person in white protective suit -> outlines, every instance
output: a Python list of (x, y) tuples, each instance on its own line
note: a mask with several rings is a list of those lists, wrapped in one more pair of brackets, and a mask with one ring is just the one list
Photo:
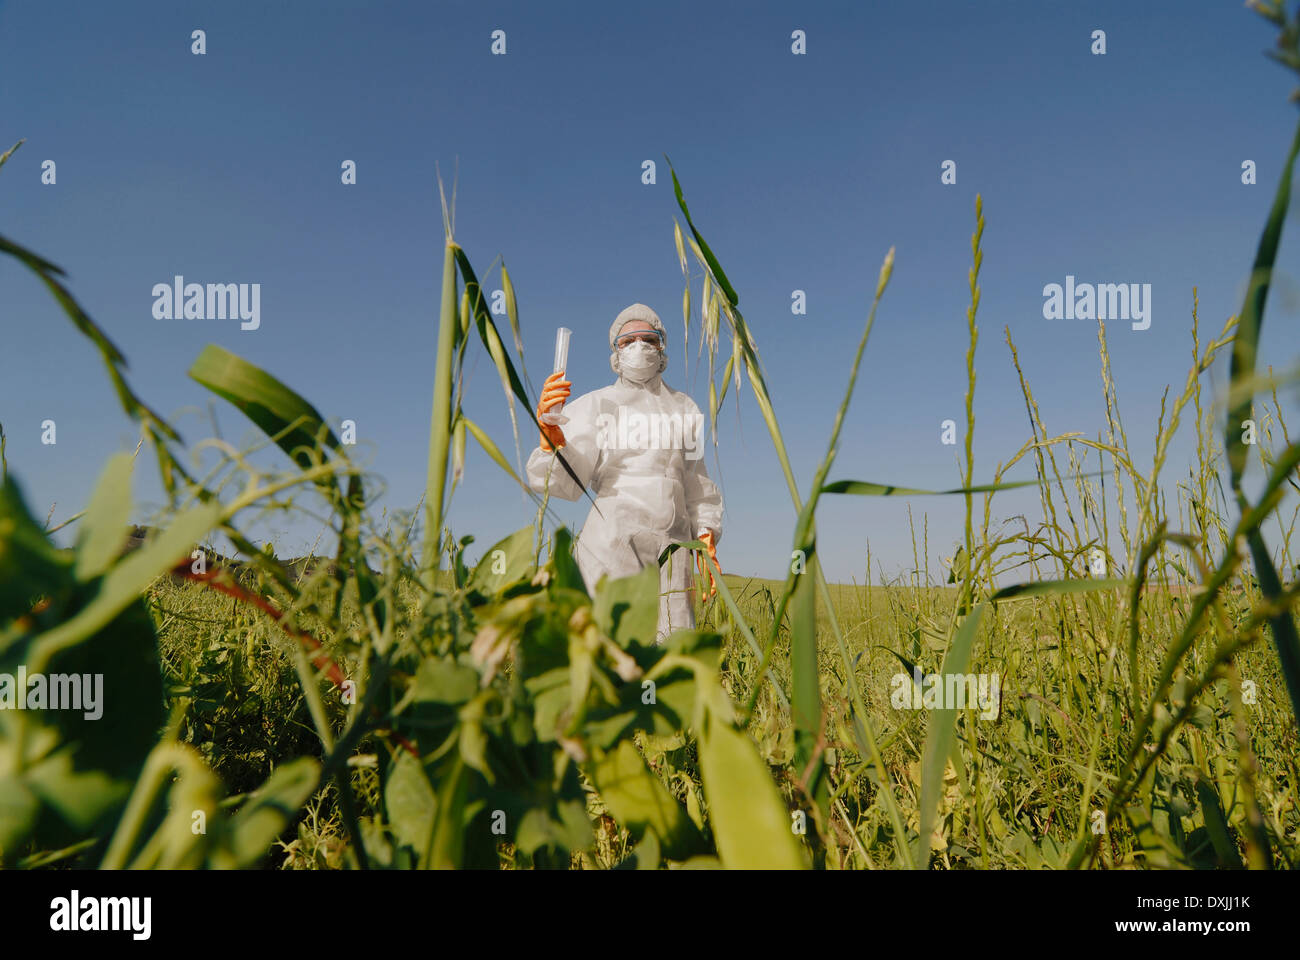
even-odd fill
[[(563, 456), (596, 501), (576, 542), (577, 564), (591, 593), (603, 574), (615, 579), (636, 574), (657, 560), (668, 543), (702, 539), (716, 564), (716, 548), (721, 536), (722, 499), (704, 464), (704, 417), (691, 397), (666, 385), (660, 377), (667, 364), (665, 328), (654, 310), (638, 302), (620, 312), (609, 330), (610, 365), (619, 378), (612, 384), (582, 395), (563, 407), (564, 427), (544, 424), (538, 447), (531, 453), (525, 470), (533, 490), (574, 501), (583, 494), (555, 457), (554, 448), (562, 448)], [(661, 591), (657, 643), (673, 631), (695, 627), (691, 590), (693, 569), (687, 552), (674, 553), (660, 570)], [(537, 415), (564, 403), (570, 392), (567, 371), (552, 374), (545, 383)], [(709, 567), (699, 558), (712, 587), (710, 598), (717, 590)]]

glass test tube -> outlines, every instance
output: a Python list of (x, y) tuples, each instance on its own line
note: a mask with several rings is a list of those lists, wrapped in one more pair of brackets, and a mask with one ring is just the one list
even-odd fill
[[(566, 371), (569, 345), (572, 330), (561, 326), (557, 331), (556, 337), (553, 373), (561, 373)], [(539, 418), (544, 423), (551, 425), (557, 425), (569, 422), (567, 418), (561, 414), (563, 403), (550, 409)]]

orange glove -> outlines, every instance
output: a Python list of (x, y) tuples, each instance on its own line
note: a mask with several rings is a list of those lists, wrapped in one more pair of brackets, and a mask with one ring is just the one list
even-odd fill
[[(540, 421), (542, 414), (553, 408), (562, 404), (569, 398), (571, 382), (564, 380), (565, 372), (557, 372), (550, 375), (544, 383), (536, 413)], [(539, 444), (544, 451), (551, 452), (553, 448), (563, 447), (567, 441), (559, 425), (551, 425), (542, 423)]]
[[(699, 551), (696, 551), (696, 559), (702, 575), (707, 573), (711, 589), (705, 600), (712, 598), (717, 592), (715, 579), (711, 568)], [(712, 532), (707, 530), (698, 536), (699, 540), (703, 541), (706, 545), (709, 556), (720, 569)]]

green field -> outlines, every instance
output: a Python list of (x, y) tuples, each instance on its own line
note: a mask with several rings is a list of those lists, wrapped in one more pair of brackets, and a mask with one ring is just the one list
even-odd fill
[[(0, 866), (143, 868), (1214, 868), (1295, 869), (1300, 863), (1300, 641), (1295, 541), (1300, 444), (1290, 438), (1277, 390), (1300, 380), (1257, 354), (1300, 138), (1298, 128), (1258, 245), (1242, 308), (1211, 338), (1192, 308), (1188, 378), (1168, 390), (1157, 423), (1129, 426), (1157, 439), (1151, 467), (1135, 465), (1111, 375), (1105, 323), (1097, 331), (1106, 419), (1091, 435), (1048, 431), (1006, 330), (1030, 425), (1022, 447), (989, 476), (974, 475), (976, 360), (992, 349), (978, 328), (984, 208), (977, 196), (971, 241), (962, 486), (941, 492), (829, 479), (863, 355), (892, 274), (894, 250), (885, 257), (821, 462), (792, 465), (756, 341), (724, 268), (691, 215), (675, 170), (674, 244), (684, 277), (683, 322), (708, 355), (710, 421), (745, 389), (761, 413), (797, 513), (783, 581), (723, 576), (693, 629), (656, 644), (659, 570), (601, 584), (589, 596), (573, 556), (573, 537), (538, 496), (533, 521), (465, 564), (476, 518), (457, 513), (454, 496), (471, 438), (512, 478), (507, 441), (486, 435), (462, 404), (465, 362), (488, 357), (524, 436), (538, 426), (524, 382), (515, 289), (501, 266), (509, 331), (498, 325), (446, 209), (426, 492), (405, 523), (376, 517), (369, 487), (324, 414), (288, 384), (312, 379), (288, 357), (282, 370), (267, 371), (210, 344), (187, 371), (195, 382), (248, 417), (283, 454), (281, 471), (256, 471), (229, 445), (210, 475), (191, 474), (192, 451), (126, 381), (125, 359), (64, 284), (59, 267), (1, 235), (0, 250), (37, 275), (100, 354), (125, 412), (139, 424), (145, 456), (117, 453), (101, 469), (89, 504), (71, 519), (74, 548), (61, 550), (0, 446), (0, 705), (15, 692), (12, 677), (103, 677), (104, 714), (43, 708), (0, 709)], [(831, 496), (956, 496), (966, 505), (962, 545), (949, 569), (866, 585), (826, 583), (817, 554), (817, 506)], [(293, 508), (305, 490), (324, 502), (338, 551), (304, 577), (246, 535), (249, 516)], [(152, 454), (168, 503), (149, 536), (131, 544), (132, 482)], [(994, 519), (998, 493), (1032, 485), (1042, 509), (1018, 528)], [(1262, 11), (1281, 28), (1282, 61), (1300, 73), (1300, 24), (1266, 3)], [(1166, 463), (1174, 436), (1196, 437), (1192, 463)], [(1206, 384), (1215, 359), (1229, 368), (1229, 394), (1214, 398)], [(231, 542), (242, 569), (198, 547)], [(1003, 479), (1017, 463), (1028, 484)]]
[[(1117, 592), (1080, 598), (1034, 598), (1006, 601), (989, 623), (973, 669), (1002, 676), (1001, 710), (992, 721), (972, 710), (957, 738), (961, 766), (947, 765), (932, 846), (937, 864), (949, 867), (1035, 868), (1063, 866), (1081, 822), (1091, 826), (1105, 806), (1106, 784), (1123, 762), (1121, 748), (1134, 726), (1125, 703), (1102, 711), (1108, 643), (1085, 624), (1106, 624), (1114, 613)], [(164, 579), (150, 593), (174, 703), (188, 701), (178, 739), (193, 744), (234, 794), (256, 789), (280, 762), (321, 752), (295, 668), (295, 644), (265, 617), (250, 615), (233, 601), (190, 584)], [(1154, 772), (1145, 804), (1161, 842), (1146, 845), (1128, 829), (1109, 831), (1098, 853), (1100, 866), (1221, 866), (1240, 862), (1247, 806), (1230, 682), (1222, 678), (1201, 695), (1189, 720), (1174, 734)], [(830, 585), (872, 726), (908, 832), (918, 829), (925, 711), (891, 707), (891, 678), (905, 669), (898, 658), (936, 670), (957, 589)], [(831, 649), (823, 648), (818, 662), (827, 709), (827, 773), (834, 797), (824, 845), (828, 866), (880, 868), (896, 864), (890, 818), (846, 727), (853, 722), (842, 689), (843, 664)], [(1276, 658), (1266, 642), (1255, 642), (1235, 657), (1236, 672), (1257, 682), (1256, 704), (1240, 706), (1257, 766), (1250, 787), (1277, 849), (1294, 856), (1300, 824), (1293, 793), (1300, 747)], [(324, 868), (351, 865), (346, 831), (332, 793), (326, 790), (266, 857), (267, 867)], [(793, 769), (793, 730), (771, 691), (760, 693), (751, 732), (789, 808), (801, 806)], [(705, 808), (696, 754), (689, 739), (640, 737), (645, 754), (669, 791), (688, 811)], [(611, 867), (633, 853), (634, 837), (611, 818), (594, 792), (587, 808), (598, 827), (592, 849), (571, 855), (574, 866)], [(726, 581), (752, 629), (764, 634), (782, 583), (727, 575)], [(757, 660), (734, 632), (723, 644), (721, 683), (738, 703), (752, 691)], [(383, 818), (380, 786), (369, 754), (351, 775), (364, 831)], [(1186, 609), (1186, 596), (1151, 597), (1155, 630)], [(1154, 674), (1170, 638), (1167, 630), (1144, 638), (1144, 669)], [(781, 638), (773, 658), (777, 680), (789, 689), (789, 638)], [(1185, 663), (1190, 674), (1205, 668), (1211, 647), (1198, 643)], [(501, 845), (502, 865), (521, 863), (508, 843)], [(1236, 599), (1236, 618), (1250, 608), (1249, 596)], [(348, 644), (330, 644), (333, 654), (344, 660)], [(336, 709), (331, 721), (341, 726), (345, 711)], [(713, 624), (728, 633), (725, 615)], [(1175, 692), (1169, 706), (1183, 705)]]

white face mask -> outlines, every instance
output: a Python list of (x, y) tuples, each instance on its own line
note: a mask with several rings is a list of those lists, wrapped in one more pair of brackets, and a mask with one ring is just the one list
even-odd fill
[(620, 349), (618, 353), (620, 373), (632, 382), (644, 382), (660, 371), (661, 352), (653, 345), (643, 342), (635, 342)]

